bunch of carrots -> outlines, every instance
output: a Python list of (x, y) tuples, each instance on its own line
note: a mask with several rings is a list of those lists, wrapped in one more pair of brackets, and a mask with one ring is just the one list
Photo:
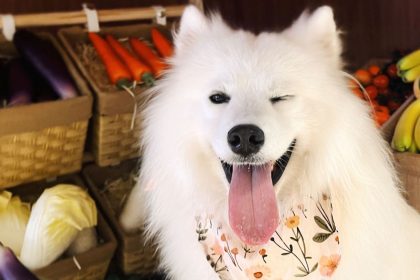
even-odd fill
[(116, 38), (111, 35), (105, 35), (104, 38), (96, 33), (90, 32), (89, 38), (96, 50), (102, 62), (104, 63), (110, 82), (121, 89), (131, 87), (134, 82), (144, 82), (146, 86), (152, 86), (154, 83), (154, 79), (160, 76), (167, 66), (164, 60), (173, 55), (173, 47), (169, 40), (156, 28), (151, 28), (151, 35), (152, 41), (159, 55), (156, 54), (145, 42), (133, 37), (129, 37), (129, 42), (132, 52), (120, 43)]

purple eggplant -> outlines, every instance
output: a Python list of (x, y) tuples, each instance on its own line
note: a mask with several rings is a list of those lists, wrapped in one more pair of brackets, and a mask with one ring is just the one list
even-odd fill
[(31, 103), (32, 98), (33, 94), (33, 84), (29, 74), (21, 58), (16, 58), (11, 60), (9, 64), (8, 83), (8, 91), (9, 93), (8, 98), (8, 106), (15, 106), (27, 104)]
[(33, 33), (24, 29), (22, 29), (15, 32), (13, 40), (14, 45), (21, 54), (43, 77), (54, 90), (62, 99), (66, 99), (75, 97), (78, 95), (76, 87), (74, 82), (62, 58), (57, 50), (54, 46), (51, 41), (46, 40), (39, 37)]
[(14, 254), (10, 248), (4, 247), (0, 244), (0, 279), (7, 280), (25, 279), (26, 280), (37, 280), (38, 278), (23, 265), (19, 261)]

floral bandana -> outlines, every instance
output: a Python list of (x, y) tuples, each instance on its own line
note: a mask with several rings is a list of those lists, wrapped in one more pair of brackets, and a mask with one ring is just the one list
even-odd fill
[(299, 203), (295, 203), (286, 209), (280, 209), (281, 216), (279, 226), (267, 244), (259, 246), (248, 246), (236, 237), (228, 225), (216, 222), (212, 215), (201, 215), (196, 217), (198, 240), (203, 246), (210, 264), (223, 280), (246, 280), (250, 279), (269, 280), (286, 280), (293, 279), (314, 280), (328, 280), (334, 273), (340, 262), (341, 257), (339, 245), (339, 236), (334, 220), (330, 196), (323, 195), (319, 200), (308, 198)]

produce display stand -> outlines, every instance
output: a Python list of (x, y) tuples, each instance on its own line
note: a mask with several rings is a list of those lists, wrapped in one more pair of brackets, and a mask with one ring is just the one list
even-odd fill
[[(83, 68), (75, 53), (75, 42), (87, 41), (86, 29), (80, 26), (86, 23), (87, 17), (84, 11), (74, 12), (62, 12), (13, 15), (15, 28), (25, 27), (72, 26), (58, 31), (60, 41), (51, 35), (43, 35), (52, 41), (62, 56), (80, 92), (80, 96), (72, 99), (38, 103), (12, 108), (1, 108), (0, 114), (0, 189), (20, 185), (14, 188), (13, 192), (25, 198), (32, 197), (31, 202), (35, 200), (44, 189), (60, 182), (71, 183), (84, 187), (84, 184), (77, 175), (61, 175), (80, 171), (82, 164), (82, 158), (89, 158), (85, 150), (85, 140), (92, 145), (96, 164), (103, 166), (115, 165), (126, 159), (139, 157), (140, 126), (142, 108), (140, 107), (136, 116), (136, 128), (129, 127), (133, 116), (133, 98), (125, 92), (118, 91), (112, 92), (101, 91), (101, 87)], [(141, 230), (134, 234), (125, 234), (119, 224), (116, 216), (111, 213), (106, 200), (99, 191), (104, 178), (97, 172), (106, 172), (106, 178), (120, 175), (120, 171), (133, 167), (133, 161), (127, 161), (122, 164), (122, 168), (117, 166), (101, 167), (90, 165), (85, 169), (84, 174), (89, 189), (98, 206), (98, 222), (97, 231), (101, 241), (97, 247), (72, 258), (62, 257), (49, 266), (35, 271), (38, 278), (47, 280), (88, 279), (104, 279), (117, 245), (113, 232), (118, 236), (117, 264), (125, 274), (134, 273), (147, 274), (155, 271), (158, 263), (156, 249), (153, 245), (145, 244)], [(186, 5), (159, 7), (152, 7), (106, 10), (96, 10), (99, 23), (110, 22), (140, 21), (156, 19), (158, 11), (168, 18), (179, 18)], [(101, 28), (101, 32), (112, 34), (116, 37), (133, 36), (150, 39), (149, 31), (153, 25), (171, 39), (170, 29), (163, 26), (149, 23)], [(1, 39), (0, 44), (0, 53), (5, 50), (8, 55), (16, 53), (11, 42)], [(144, 104), (141, 93), (144, 89), (138, 88), (136, 103)], [(93, 113), (91, 135), (87, 132), (88, 122)], [(198, 0), (190, 2), (202, 8), (202, 2)]]
[[(101, 89), (87, 72), (74, 50), (74, 39), (75, 33), (84, 34), (78, 38), (87, 41), (86, 29), (74, 27), (60, 32), (59, 38), (84, 77), (93, 89), (95, 102), (91, 133), (88, 137), (89, 147), (97, 164), (101, 166), (115, 165), (126, 159), (134, 158), (140, 155), (139, 146), (141, 119), (141, 107), (133, 117), (133, 110), (134, 102), (142, 104), (141, 90), (138, 89), (135, 93), (137, 97), (136, 102), (127, 92), (119, 91), (110, 93)], [(131, 21), (152, 20), (159, 16), (167, 18), (179, 18), (186, 5), (162, 6), (153, 7), (131, 8), (103, 10), (96, 10), (98, 23)], [(13, 15), (15, 27), (38, 27), (87, 24), (88, 19), (84, 10), (78, 11)], [(136, 26), (115, 28), (117, 33), (124, 33), (124, 30), (133, 31)], [(188, 4), (194, 4), (203, 10), (203, 4), (201, 0), (189, 0)], [(131, 126), (132, 118), (136, 118), (135, 129)], [(144, 26), (138, 32), (146, 35)], [(166, 34), (171, 35), (167, 28)], [(3, 28), (1, 20), (0, 28)]]

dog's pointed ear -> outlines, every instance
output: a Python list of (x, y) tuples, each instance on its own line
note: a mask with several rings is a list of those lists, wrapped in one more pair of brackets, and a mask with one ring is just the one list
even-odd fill
[(296, 20), (290, 28), (284, 32), (292, 39), (307, 45), (320, 48), (326, 51), (329, 56), (331, 56), (337, 60), (339, 60), (342, 50), (340, 37), (335, 22), (332, 8), (328, 6), (324, 6), (317, 8), (311, 15), (306, 11)]
[(175, 36), (175, 46), (178, 51), (183, 48), (195, 39), (197, 35), (202, 34), (206, 30), (208, 23), (207, 19), (203, 13), (199, 9), (193, 5), (190, 5), (185, 8), (180, 21), (180, 26), (178, 31)]

